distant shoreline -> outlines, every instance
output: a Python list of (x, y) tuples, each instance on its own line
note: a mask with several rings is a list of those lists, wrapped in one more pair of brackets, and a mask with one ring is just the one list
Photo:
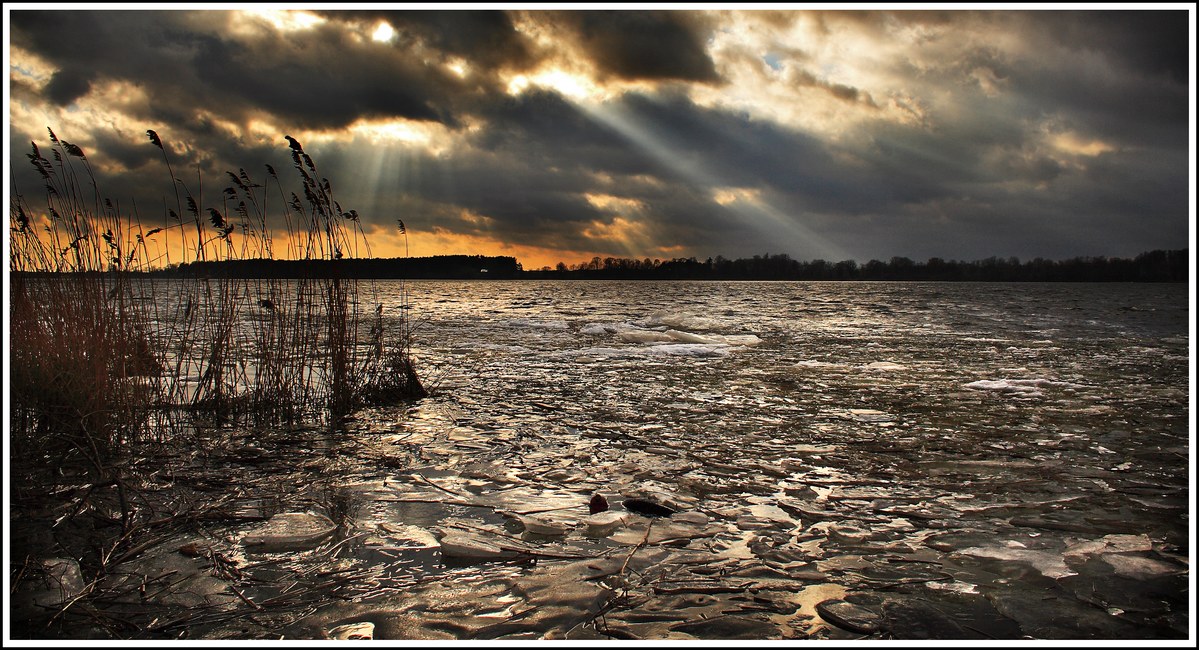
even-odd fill
[[(886, 262), (875, 260), (862, 264), (851, 261), (832, 263), (823, 260), (797, 261), (786, 255), (769, 255), (731, 260), (720, 257), (700, 261), (695, 258), (660, 260), (594, 257), (589, 263), (526, 271), (513, 256), (452, 255), (427, 257), (300, 260), (249, 259), (193, 262), (156, 270), (127, 272), (148, 277), (189, 278), (293, 279), (342, 277), (347, 279), (608, 280), (822, 281), (1037, 282), (1108, 282), (1185, 283), (1189, 281), (1189, 249), (1150, 251), (1131, 258), (1082, 257), (1057, 262), (1040, 258), (1022, 262), (1015, 258), (990, 258), (969, 262), (933, 258), (923, 263), (896, 256)], [(26, 276), (55, 276), (59, 273), (11, 271)], [(81, 274), (99, 276), (110, 272), (90, 272)]]

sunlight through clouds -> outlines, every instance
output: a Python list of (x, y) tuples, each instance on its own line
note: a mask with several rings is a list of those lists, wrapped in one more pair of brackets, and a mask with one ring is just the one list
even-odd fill
[(380, 22), (376, 28), (372, 33), (371, 38), (377, 42), (388, 43), (393, 42), (396, 36), (396, 31), (391, 25), (386, 22)]
[[(679, 149), (638, 123), (630, 114), (614, 104), (579, 102), (579, 106), (593, 119), (613, 129), (657, 162), (679, 176), (696, 190), (726, 186), (700, 159), (685, 154)], [(741, 191), (735, 194), (721, 194), (722, 199), (733, 198), (725, 204), (713, 197), (713, 201), (743, 225), (758, 231), (768, 240), (779, 238), (798, 250), (809, 251), (827, 251), (830, 256), (844, 255), (845, 251), (813, 230), (802, 224), (796, 215), (788, 214), (761, 198), (759, 194), (747, 191)]]
[(260, 8), (242, 10), (242, 13), (267, 24), (282, 32), (293, 32), (309, 30), (325, 22), (323, 18), (308, 11), (284, 9), (270, 9)]
[[(472, 244), (519, 242), (544, 259), (558, 245), (569, 263), (575, 254), (654, 256), (668, 250), (702, 257), (751, 255), (768, 247), (801, 258), (1128, 255), (1177, 246), (1188, 234), (1187, 12), (771, 10), (395, 10), (386, 7), (285, 9), (252, 4), (241, 10), (13, 10), (10, 33), (10, 140), (45, 142), (47, 125), (85, 148), (105, 187), (137, 195), (139, 208), (163, 204), (156, 192), (118, 174), (128, 170), (155, 173), (158, 152), (145, 141), (146, 128), (158, 129), (188, 181), (204, 175), (204, 205), (220, 203), (220, 182), (206, 180), (233, 168), (290, 167), (284, 133), (308, 144), (345, 205), (388, 224), (405, 209), (413, 232), (460, 229)], [(30, 189), (42, 185), (14, 143), (13, 186)], [(486, 229), (460, 217), (464, 211), (489, 219)]]

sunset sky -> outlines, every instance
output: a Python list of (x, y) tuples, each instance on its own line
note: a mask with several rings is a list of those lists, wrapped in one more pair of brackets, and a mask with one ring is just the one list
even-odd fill
[(44, 202), (42, 184), (26, 158), (32, 140), (48, 148), (47, 128), (84, 149), (105, 193), (155, 224), (172, 189), (159, 152), (146, 137), (147, 128), (159, 133), (180, 176), (204, 178), (203, 203), (219, 206), (228, 169), (262, 179), (266, 163), (294, 181), (285, 133), (303, 142), (345, 208), (358, 210), (377, 257), (405, 254), (395, 219), (406, 222), (411, 255), (456, 254), (514, 255), (529, 269), (602, 257), (734, 257), (786, 253), (797, 259), (943, 258), (1121, 256), (1190, 245), (1193, 11), (623, 11), (303, 9), (196, 10), (41, 10), (31, 5), (8, 5), (10, 160), (15, 187), (33, 205)]

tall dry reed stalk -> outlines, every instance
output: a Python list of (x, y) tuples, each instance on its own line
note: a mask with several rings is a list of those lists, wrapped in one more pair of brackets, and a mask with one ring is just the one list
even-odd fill
[[(28, 453), (82, 454), (99, 470), (129, 442), (161, 438), (182, 427), (214, 425), (256, 427), (317, 422), (334, 427), (361, 406), (407, 401), (425, 394), (410, 357), (410, 330), (407, 310), (386, 321), (376, 283), (337, 275), (289, 279), (204, 276), (203, 262), (266, 259), (273, 255), (272, 224), (281, 220), (293, 256), (330, 262), (371, 252), (356, 210), (342, 210), (330, 184), (298, 141), (285, 135), (303, 189), (288, 194), (273, 167), (267, 166), (266, 184), (256, 182), (245, 169), (230, 173), (219, 203), (209, 204), (203, 200), (203, 179), (197, 175), (195, 190), (175, 173), (168, 148), (154, 131), (147, 131), (151, 144), (161, 150), (176, 207), (166, 209), (162, 226), (146, 229), (136, 211), (126, 212), (103, 196), (84, 151), (50, 132), (52, 162), (34, 144), (28, 157), (45, 182), (45, 208), (36, 211), (18, 194), (10, 206), (11, 245), (12, 414), (14, 447)], [(200, 277), (172, 276), (162, 268), (200, 267)], [(270, 219), (274, 194), (280, 219)], [(183, 251), (181, 259), (172, 260), (172, 251)]]
[(121, 218), (118, 206), (101, 194), (87, 157), (80, 147), (58, 138), (50, 131), (52, 163), (34, 144), (28, 157), (44, 181), (45, 210), (35, 213), (21, 196), (14, 194), (10, 208), (10, 268), (10, 343), (11, 439), (14, 455), (40, 454), (60, 461), (81, 454), (96, 473), (106, 474), (113, 454), (127, 443), (155, 436), (153, 410), (161, 392), (163, 377), (154, 330), (155, 314), (148, 298), (151, 288), (148, 278), (129, 272), (143, 270), (148, 241), (161, 230), (144, 231), (136, 217)]

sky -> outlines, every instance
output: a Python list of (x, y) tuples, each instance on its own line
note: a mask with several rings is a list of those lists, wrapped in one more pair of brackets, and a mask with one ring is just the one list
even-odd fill
[(242, 170), (261, 183), (268, 163), (299, 188), (285, 134), (303, 143), (344, 208), (357, 210), (375, 256), (458, 254), (513, 255), (528, 269), (600, 258), (744, 257), (785, 253), (798, 260), (941, 259), (1131, 257), (1148, 250), (1188, 248), (1193, 237), (1193, 9), (1147, 11), (899, 10), (676, 9), (436, 9), (246, 4), (187, 9), (6, 7), (10, 185), (36, 209), (45, 192), (27, 157), (31, 142), (49, 148), (48, 128), (84, 150), (104, 192), (151, 225), (161, 220), (174, 192), (159, 151), (146, 137), (148, 128), (160, 135), (176, 173), (189, 180), (204, 206), (220, 206), (228, 172)]

